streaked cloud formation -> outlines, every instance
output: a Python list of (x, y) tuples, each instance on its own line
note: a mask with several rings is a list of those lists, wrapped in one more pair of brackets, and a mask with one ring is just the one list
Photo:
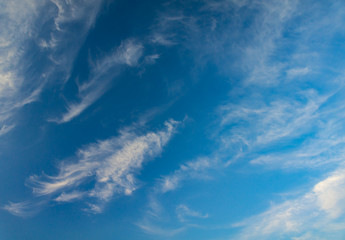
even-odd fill
[[(210, 173), (210, 169), (221, 169), (219, 165), (229, 168), (237, 164), (242, 164), (249, 168), (257, 168), (261, 171), (292, 171), (302, 174), (306, 171), (318, 171), (322, 168), (329, 177), (324, 179), (320, 178), (312, 190), (295, 199), (285, 200), (271, 200), (277, 203), (270, 209), (262, 214), (252, 218), (240, 226), (245, 228), (244, 233), (238, 239), (266, 239), (290, 237), (297, 239), (315, 239), (335, 235), (339, 238), (343, 224), (342, 219), (342, 209), (338, 204), (343, 197), (340, 189), (343, 183), (341, 166), (344, 160), (345, 130), (342, 123), (344, 118), (343, 104), (344, 78), (342, 67), (344, 63), (340, 58), (337, 66), (329, 66), (330, 59), (325, 46), (336, 39), (336, 34), (344, 30), (341, 25), (335, 24), (343, 13), (340, 2), (334, 3), (330, 8), (334, 10), (332, 16), (326, 13), (321, 3), (310, 4), (298, 1), (268, 2), (262, 3), (247, 1), (239, 3), (235, 1), (209, 1), (201, 7), (202, 17), (178, 10), (175, 15), (170, 9), (165, 15), (157, 18), (168, 22), (167, 27), (159, 26), (155, 29), (157, 39), (174, 38), (174, 44), (185, 44), (191, 51), (195, 50), (195, 58), (197, 63), (203, 59), (216, 63), (223, 75), (231, 79), (233, 72), (241, 72), (241, 81), (231, 80), (232, 87), (229, 92), (228, 103), (218, 105), (212, 136), (219, 147), (214, 151), (210, 151), (210, 156), (217, 156), (218, 161), (208, 161), (199, 168), (192, 167), (189, 162), (182, 164), (169, 175), (157, 180), (157, 184), (148, 199), (148, 210), (144, 226), (164, 228), (161, 219), (168, 207), (163, 194), (175, 191), (175, 196), (184, 191), (184, 181), (192, 179), (195, 173), (205, 177)], [(221, 14), (208, 29), (203, 19), (211, 13)], [(181, 25), (183, 26), (183, 40), (176, 42), (177, 36), (168, 34)], [(235, 53), (239, 55), (234, 64), (230, 61)], [(305, 21), (295, 23), (302, 16), (306, 16)], [(303, 193), (305, 186), (297, 186), (298, 190)], [(195, 39), (199, 40), (196, 48), (192, 43)], [(186, 230), (189, 225), (176, 225)], [(242, 24), (248, 24), (245, 29), (237, 27)], [(310, 45), (311, 39), (317, 41)], [(174, 219), (170, 218), (169, 223), (173, 223)], [(324, 223), (325, 227), (317, 231)], [(326, 80), (328, 87), (323, 87)], [(304, 5), (311, 6), (307, 10)], [(326, 30), (327, 34), (319, 33)], [(285, 49), (295, 49), (290, 52)], [(241, 39), (236, 42), (238, 35)]]
[(137, 65), (139, 59), (142, 55), (143, 46), (132, 39), (127, 40), (122, 42), (120, 46), (115, 50), (101, 59), (97, 61), (95, 65), (91, 69), (90, 77), (88, 81), (83, 83), (78, 86), (78, 97), (80, 101), (76, 103), (68, 103), (67, 108), (68, 111), (62, 115), (62, 117), (58, 119), (50, 119), (50, 121), (55, 121), (58, 123), (65, 123), (70, 121), (76, 117), (97, 100), (110, 88), (111, 83), (114, 79), (121, 71), (120, 67), (123, 65), (127, 65), (133, 67)]
[[(7, 1), (2, 3), (0, 13), (2, 17), (0, 35), (0, 96), (1, 102), (0, 121), (1, 129), (7, 129), (6, 134), (11, 129), (5, 126), (15, 126), (9, 122), (14, 122), (13, 115), (22, 107), (36, 100), (44, 87), (47, 83), (66, 81), (69, 77), (73, 61), (87, 33), (95, 20), (102, 1), (62, 1), (58, 0), (50, 1), (41, 0), (27, 1), (16, 0), (14, 1)], [(35, 62), (34, 59), (43, 59), (45, 63), (39, 65), (39, 70), (34, 69)], [(80, 28), (74, 29), (76, 24)], [(6, 131), (1, 131), (3, 135)]]
[[(150, 132), (144, 135), (137, 135), (130, 131), (126, 130), (122, 131), (120, 136), (98, 142), (79, 149), (74, 161), (64, 161), (59, 164), (58, 174), (54, 176), (45, 175), (41, 176), (34, 175), (29, 178), (28, 185), (32, 187), (34, 194), (39, 197), (45, 196), (58, 202), (69, 202), (77, 200), (85, 199), (88, 206), (86, 210), (95, 213), (101, 212), (105, 203), (112, 198), (114, 194), (125, 195), (130, 195), (136, 188), (135, 174), (141, 169), (144, 162), (155, 157), (162, 152), (162, 148), (166, 145), (174, 133), (177, 126), (178, 122), (172, 120), (165, 122), (165, 129), (155, 132)], [(12, 203), (4, 207), (5, 209), (15, 214), (20, 215), (26, 208), (30, 210), (30, 204), (20, 203)]]
[(207, 171), (211, 168), (215, 167), (216, 159), (210, 159), (206, 157), (201, 157), (198, 159), (193, 161), (189, 161), (181, 165), (179, 169), (174, 171), (174, 172), (167, 176), (162, 177), (162, 178), (158, 184), (156, 190), (161, 193), (164, 193), (175, 190), (181, 183), (181, 182), (192, 179), (202, 179), (207, 178)]
[(181, 204), (182, 205), (178, 205), (176, 209), (177, 215), (180, 221), (183, 222), (187, 221), (188, 218), (202, 218), (200, 219), (208, 218), (208, 214), (204, 214), (194, 210), (190, 209), (188, 206)]
[[(345, 235), (345, 170), (344, 164), (345, 150), (345, 80), (345, 6), (343, 1), (259, 0), (164, 1), (157, 3), (142, 1), (37, 0), (15, 0), (0, 4), (0, 14), (3, 20), (0, 24), (0, 146), (1, 159), (0, 166), (0, 201), (4, 214), (0, 215), (1, 229), (8, 239), (46, 239), (53, 230), (57, 239), (126, 237), (130, 239), (280, 239), (343, 239)], [(167, 119), (181, 119), (188, 115), (175, 141), (168, 143), (182, 123), (172, 120), (159, 125)], [(49, 214), (35, 215), (47, 205)], [(36, 215), (29, 221), (12, 217), (7, 213), (24, 218)], [(115, 199), (116, 207), (105, 207)], [(67, 218), (71, 224), (60, 224)], [(159, 161), (147, 162), (157, 157)]]

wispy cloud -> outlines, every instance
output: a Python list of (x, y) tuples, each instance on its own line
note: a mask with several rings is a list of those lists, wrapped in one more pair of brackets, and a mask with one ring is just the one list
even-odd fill
[[(32, 187), (35, 195), (41, 197), (45, 196), (49, 199), (59, 202), (68, 202), (82, 199), (86, 201), (88, 206), (86, 209), (94, 213), (101, 212), (105, 203), (109, 201), (115, 193), (122, 195), (130, 195), (137, 188), (135, 174), (141, 169), (144, 162), (155, 157), (162, 152), (163, 147), (166, 145), (174, 133), (177, 126), (178, 122), (172, 120), (165, 122), (165, 129), (155, 132), (150, 132), (144, 135), (136, 135), (135, 133), (125, 130), (121, 132), (120, 136), (97, 142), (80, 149), (77, 154), (74, 161), (62, 161), (59, 166), (58, 174), (54, 176), (45, 175), (41, 176), (34, 175), (29, 178), (28, 185)], [(25, 203), (19, 203), (15, 205), (11, 204), (4, 208), (14, 213), (16, 209), (21, 210), (20, 206)]]
[[(160, 178), (156, 182), (148, 196), (148, 202), (145, 209), (143, 217), (135, 224), (146, 232), (151, 234), (165, 236), (169, 236), (169, 232), (174, 232), (174, 235), (193, 227), (199, 227), (190, 223), (196, 219), (203, 219), (208, 218), (208, 214), (204, 214), (195, 210), (190, 209), (186, 204), (179, 204), (171, 215), (176, 215), (172, 220), (167, 211), (169, 211), (163, 203), (162, 198), (163, 200), (165, 194), (176, 191), (184, 183), (191, 180), (208, 180), (211, 178), (209, 173), (210, 169), (215, 169), (219, 167), (218, 157), (211, 158), (201, 157), (195, 160), (189, 161), (183, 164), (181, 164), (179, 168), (168, 175)], [(167, 229), (165, 224), (174, 226)], [(173, 222), (178, 218), (178, 224)]]
[(302, 76), (307, 74), (311, 72), (311, 71), (309, 67), (305, 67), (301, 68), (297, 67), (298, 68), (292, 68), (287, 70), (286, 73), (287, 73), (287, 77), (291, 78), (299, 76)]
[(71, 191), (73, 192), (65, 193), (61, 193), (57, 198), (53, 199), (58, 202), (70, 202), (75, 201), (82, 198), (85, 194), (85, 193), (77, 191)]
[(174, 172), (169, 175), (165, 176), (160, 180), (156, 190), (159, 192), (164, 193), (174, 190), (180, 186), (181, 182), (191, 179), (203, 179), (207, 178), (207, 174), (204, 174), (211, 168), (215, 168), (217, 159), (212, 159), (205, 157), (200, 157), (199, 159), (192, 161), (187, 162), (181, 165), (179, 169), (175, 170)]
[[(0, 102), (0, 126), (5, 130), (4, 126), (15, 126), (14, 114), (23, 106), (36, 100), (47, 82), (58, 82), (62, 79), (68, 79), (74, 58), (79, 49), (80, 45), (89, 29), (94, 22), (102, 1), (62, 1), (58, 0), (50, 1), (37, 0), (29, 1), (19, 1), (15, 0), (2, 3), (0, 12), (2, 19), (0, 26)], [(74, 30), (76, 24), (80, 27)], [(33, 56), (36, 56), (33, 62)]]
[(3, 19), (0, 24), (0, 95), (1, 102), (0, 105), (0, 123), (3, 135), (11, 130), (8, 126), (12, 125), (13, 121), (9, 122), (16, 107), (16, 103), (24, 101), (27, 95), (21, 94), (21, 88), (24, 80), (21, 71), (23, 68), (20, 63), (23, 52), (21, 48), (24, 42), (28, 40), (33, 31), (32, 28), (36, 17), (36, 13), (43, 5), (42, 1), (23, 2), (21, 1), (11, 1), (2, 3), (0, 13)]
[[(335, 64), (330, 64), (329, 51), (331, 47), (330, 43), (343, 29), (340, 18), (344, 13), (343, 3), (338, 1), (327, 8), (323, 4), (291, 0), (293, 1), (205, 1), (200, 9), (195, 10), (200, 15), (181, 10), (172, 15), (170, 11), (160, 18), (167, 22), (166, 26), (157, 25), (152, 34), (152, 41), (167, 46), (184, 42), (187, 49), (193, 51), (195, 58), (203, 57), (216, 64), (221, 73), (230, 79), (228, 104), (223, 104), (218, 109), (218, 121), (213, 126), (214, 133), (213, 138), (220, 146), (212, 154), (219, 156), (219, 165), (228, 166), (237, 161), (242, 161), (246, 167), (265, 166), (267, 171), (280, 168), (298, 171), (317, 169), (326, 172), (342, 164), (344, 157), (344, 129), (343, 125), (344, 113), (343, 103), (344, 79), (343, 62), (339, 61)], [(331, 236), (344, 226), (342, 216), (344, 212), (339, 204), (343, 199), (343, 169), (329, 174), (328, 178), (319, 181), (310, 191), (299, 197), (274, 206), (267, 212), (246, 222), (247, 227), (239, 239), (278, 239), (286, 234), (289, 239), (316, 239), (323, 236)], [(192, 167), (189, 162), (160, 179), (148, 199), (148, 210), (144, 219), (148, 225), (163, 226), (160, 216), (164, 215), (165, 207), (161, 200), (164, 194), (172, 194), (188, 180), (205, 177), (214, 164), (208, 157), (198, 161), (199, 167)], [(240, 72), (238, 76), (232, 72)], [(178, 39), (175, 34), (180, 34)], [(189, 31), (190, 35), (184, 33)]]
[(74, 59), (90, 28), (92, 28), (96, 20), (100, 7), (102, 6), (103, 0), (98, 1), (74, 0), (69, 1), (59, 0), (51, 0), (47, 5), (48, 10), (53, 13), (49, 16), (42, 14), (41, 18), (44, 20), (49, 21), (53, 20), (53, 24), (49, 25), (49, 29), (44, 29), (50, 34), (39, 35), (37, 39), (36, 38), (37, 43), (42, 49), (41, 51), (47, 55), (49, 59), (53, 64), (56, 70), (49, 69), (45, 70), (51, 75), (51, 72), (55, 73), (62, 73), (62, 81), (65, 82), (69, 79), (70, 73)]
[(162, 236), (167, 237), (171, 237), (176, 235), (186, 230), (186, 228), (184, 227), (172, 228), (174, 227), (168, 228), (163, 228), (159, 226), (155, 225), (150, 222), (140, 222), (142, 223), (137, 223), (136, 225), (146, 232), (150, 234)]
[[(264, 165), (270, 168), (299, 168), (304, 167), (315, 168), (325, 165), (341, 163), (344, 155), (343, 149), (344, 143), (344, 130), (341, 123), (344, 115), (340, 102), (333, 100), (341, 93), (337, 91), (323, 96), (312, 90), (310, 91), (303, 91), (287, 98), (281, 96), (279, 100), (272, 100), (269, 105), (265, 104), (258, 97), (255, 104), (248, 105), (244, 102), (240, 105), (228, 104), (220, 108), (222, 118), (221, 123), (226, 130), (221, 136), (222, 150), (234, 154), (240, 153), (242, 159), (250, 159), (251, 164), (259, 164)], [(295, 141), (299, 141), (299, 144), (291, 147)], [(287, 151), (285, 146), (290, 146)]]
[(178, 218), (181, 222), (183, 222), (187, 221), (188, 218), (197, 218), (204, 219), (209, 217), (208, 214), (204, 214), (200, 212), (191, 209), (187, 206), (182, 204), (176, 207), (176, 211)]
[(3, 125), (0, 130), (0, 136), (5, 134), (12, 130), (15, 126), (16, 125), (9, 125), (11, 126)]
[(123, 64), (127, 64), (129, 66), (134, 66), (138, 64), (139, 59), (142, 55), (143, 45), (139, 43), (134, 41), (133, 39), (128, 39), (130, 40), (123, 41), (117, 50), (116, 53), (115, 61)]
[(29, 201), (25, 201), (23, 202), (19, 202), (17, 203), (11, 202), (3, 207), (2, 208), (2, 209), (7, 211), (13, 215), (24, 218), (34, 216), (32, 215), (36, 214), (40, 206), (44, 202), (36, 201), (38, 202)]
[(70, 121), (81, 114), (86, 109), (102, 96), (110, 87), (113, 80), (120, 72), (123, 65), (134, 67), (136, 66), (143, 53), (143, 45), (133, 39), (130, 39), (123, 41), (119, 47), (98, 61), (92, 68), (89, 79), (88, 81), (78, 86), (78, 96), (81, 101), (77, 102), (67, 103), (67, 112), (57, 119), (50, 119), (50, 121), (54, 121), (58, 123), (65, 123)]
[[(247, 136), (245, 137), (252, 145), (264, 145), (285, 137), (291, 137), (302, 134), (304, 131), (308, 131), (307, 125), (308, 125), (320, 116), (319, 110), (320, 106), (327, 100), (328, 96), (320, 96), (313, 90), (308, 91), (302, 91), (294, 96), (285, 98), (280, 96), (274, 99), (274, 95), (268, 105), (263, 102), (264, 98), (257, 98), (255, 104), (252, 104), (252, 100), (250, 97), (239, 105), (231, 104), (225, 105), (220, 108), (221, 116), (221, 125), (224, 126), (239, 123), (233, 130)], [(251, 126), (252, 127), (245, 132), (245, 126)], [(244, 128), (242, 129), (242, 122)]]

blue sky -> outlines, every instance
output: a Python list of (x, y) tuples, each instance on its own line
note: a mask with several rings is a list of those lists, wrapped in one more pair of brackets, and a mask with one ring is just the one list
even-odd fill
[(235, 239), (291, 239), (295, 240), (345, 239), (345, 126), (345, 59), (345, 6), (343, 1), (317, 1), (195, 0), (179, 1), (70, 0), (13, 0), (0, 3), (0, 236), (4, 240), (27, 239), (124, 239), (185, 239), (212, 240)]

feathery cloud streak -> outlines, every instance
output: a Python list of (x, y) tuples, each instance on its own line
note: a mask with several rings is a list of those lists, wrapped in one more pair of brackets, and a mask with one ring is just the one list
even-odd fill
[(130, 67), (134, 67), (138, 64), (138, 60), (142, 57), (143, 47), (141, 43), (139, 43), (132, 39), (128, 39), (123, 41), (119, 47), (115, 50), (97, 62), (95, 66), (91, 70), (90, 79), (78, 87), (78, 97), (80, 98), (80, 102), (76, 103), (69, 103), (67, 106), (67, 112), (63, 114), (61, 118), (50, 120), (59, 123), (65, 123), (70, 121), (82, 113), (86, 109), (91, 105), (98, 99), (108, 90), (110, 86), (109, 86), (114, 77), (120, 72), (120, 68), (122, 65), (126, 65)]
[[(95, 20), (102, 1), (85, 1), (81, 0), (63, 1), (59, 0), (49, 1), (42, 0), (24, 1), (14, 0), (1, 3), (0, 12), (2, 19), (0, 26), (0, 107), (0, 121), (1, 129), (9, 125), (14, 126), (13, 114), (25, 105), (30, 103), (36, 100), (46, 83), (58, 82), (68, 79), (71, 66), (82, 42), (86, 34)], [(8, 133), (11, 128), (6, 128)], [(77, 29), (74, 28), (78, 25)]]
[[(45, 175), (41, 176), (34, 175), (29, 178), (28, 183), (33, 189), (33, 193), (38, 197), (46, 197), (57, 202), (69, 202), (77, 200), (85, 200), (88, 206), (86, 210), (95, 213), (101, 212), (104, 204), (110, 200), (115, 193), (129, 195), (136, 189), (136, 185), (135, 174), (142, 168), (142, 164), (146, 161), (153, 158), (161, 153), (163, 148), (168, 142), (174, 133), (179, 123), (170, 119), (170, 121), (165, 122), (165, 128), (157, 132), (150, 132), (144, 135), (139, 136), (129, 131), (122, 131), (120, 136), (111, 138), (92, 144), (80, 149), (77, 154), (74, 162), (66, 161), (61, 162), (58, 169), (58, 174), (54, 176)], [(14, 213), (22, 212), (26, 205), (19, 203), (15, 203), (4, 207)]]
[(156, 191), (160, 193), (164, 193), (175, 190), (182, 182), (187, 180), (194, 179), (203, 179), (207, 178), (207, 171), (212, 168), (216, 167), (216, 160), (205, 157), (202, 157), (193, 161), (189, 161), (186, 163), (181, 165), (179, 169), (175, 170), (174, 172), (167, 176), (162, 177), (159, 181), (156, 187)]

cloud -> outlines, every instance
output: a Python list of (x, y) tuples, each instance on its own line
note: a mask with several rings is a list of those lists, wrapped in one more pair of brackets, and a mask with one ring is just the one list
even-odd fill
[(197, 218), (204, 219), (209, 217), (208, 214), (204, 214), (194, 210), (191, 210), (188, 206), (181, 204), (176, 207), (176, 211), (178, 218), (181, 222), (183, 222), (187, 221), (188, 218)]
[(201, 157), (196, 160), (187, 162), (187, 163), (181, 165), (179, 169), (175, 170), (172, 174), (162, 177), (162, 178), (159, 182), (157, 189), (158, 192), (165, 193), (177, 189), (181, 182), (182, 182), (188, 179), (203, 179), (207, 178), (206, 172), (211, 168), (215, 168), (216, 164), (216, 160), (214, 159), (210, 159), (206, 157)]
[(151, 223), (141, 222), (143, 223), (137, 223), (136, 225), (146, 232), (150, 234), (163, 236), (166, 237), (171, 237), (176, 235), (186, 230), (186, 228), (185, 227), (173, 228), (163, 228), (158, 226)]
[(61, 193), (57, 198), (53, 199), (58, 202), (68, 202), (75, 201), (82, 198), (85, 194), (85, 193), (77, 191), (75, 191), (68, 193), (63, 193), (65, 192)]
[(1, 101), (0, 106), (0, 124), (2, 135), (14, 128), (8, 128), (9, 125), (13, 126), (9, 119), (11, 118), (16, 108), (15, 104), (24, 100), (27, 96), (21, 93), (21, 88), (23, 84), (23, 76), (21, 76), (21, 58), (23, 54), (22, 46), (29, 38), (33, 31), (32, 29), (35, 19), (35, 14), (37, 10), (38, 12), (44, 3), (41, 1), (24, 2), (20, 1), (9, 1), (1, 4), (0, 16), (2, 16), (2, 20), (0, 24), (0, 97)]
[(342, 125), (342, 121), (344, 114), (341, 104), (342, 100), (337, 97), (341, 95), (342, 90), (337, 90), (321, 95), (312, 89), (297, 92), (288, 96), (284, 96), (275, 97), (274, 95), (267, 98), (255, 94), (253, 98), (248, 93), (248, 97), (236, 104), (232, 103), (220, 107), (220, 122), (222, 130), (218, 136), (221, 145), (219, 151), (233, 156), (230, 162), (240, 159), (247, 160), (252, 164), (261, 165), (271, 168), (318, 168), (322, 166), (338, 164), (343, 160), (344, 153), (343, 148), (345, 144), (344, 139), (344, 129)]
[(33, 215), (37, 213), (38, 208), (42, 205), (43, 202), (37, 201), (39, 202), (25, 201), (23, 202), (14, 203), (12, 202), (8, 202), (10, 203), (1, 208), (7, 211), (13, 215), (24, 218), (33, 216)]
[(10, 202), (9, 204), (2, 208), (5, 210), (16, 216), (24, 217), (29, 215), (27, 211), (27, 210), (29, 207), (27, 202), (15, 203)]
[(242, 51), (243, 57), (241, 62), (241, 66), (245, 72), (249, 72), (245, 84), (266, 85), (270, 85), (275, 84), (279, 81), (280, 73), (286, 63), (279, 61), (274, 61), (272, 57), (280, 47), (277, 43), (282, 37), (285, 26), (291, 18), (298, 14), (298, 1), (293, 0), (289, 1), (281, 1), (277, 2), (273, 1), (269, 1), (264, 3), (255, 4), (254, 2), (249, 2), (248, 4), (239, 6), (247, 8), (247, 12), (256, 11), (260, 13), (255, 15), (252, 24), (247, 34), (252, 35), (251, 40), (248, 41), (246, 46), (242, 46)]
[[(68, 122), (78, 116), (86, 109), (91, 105), (106, 92), (107, 88), (109, 85), (111, 79), (105, 79), (102, 77), (110, 77), (108, 76), (104, 76), (100, 75), (93, 79), (89, 82), (79, 87), (79, 94), (80, 102), (76, 102), (68, 103), (66, 109), (67, 107), (67, 112), (62, 115), (61, 118), (55, 119), (49, 119), (49, 121), (53, 121), (59, 123), (59, 124)], [(108, 73), (108, 71), (105, 75)]]
[(343, 216), (345, 209), (343, 205), (345, 198), (345, 173), (344, 168), (340, 168), (328, 175), (328, 177), (314, 185), (310, 191), (295, 199), (289, 200), (274, 206), (265, 212), (233, 226), (244, 227), (241, 233), (238, 237), (241, 239), (268, 239), (277, 238), (306, 239), (315, 239), (315, 235), (323, 239), (328, 239), (332, 236), (336, 239), (340, 238), (342, 230), (345, 225), (345, 220)]
[(310, 71), (309, 67), (305, 67), (303, 68), (295, 68), (289, 69), (286, 71), (287, 75), (287, 77), (291, 78), (299, 76), (302, 76), (307, 74), (311, 72)]
[[(161, 26), (157, 25), (151, 39), (157, 44), (168, 45), (181, 44), (193, 53), (196, 62), (200, 57), (216, 65), (222, 76), (230, 81), (228, 103), (219, 107), (218, 118), (213, 127), (213, 139), (219, 144), (215, 155), (222, 156), (219, 161), (225, 160), (225, 167), (236, 161), (241, 161), (245, 172), (247, 168), (263, 166), (268, 170), (277, 169), (300, 171), (318, 170), (324, 173), (342, 164), (344, 157), (344, 127), (343, 86), (344, 75), (342, 60), (338, 60), (337, 64), (328, 65), (333, 59), (328, 56), (338, 45), (336, 36), (343, 31), (340, 18), (344, 12), (340, 1), (328, 8), (323, 4), (291, 0), (293, 1), (206, 1), (202, 8), (194, 8), (197, 14), (177, 10), (175, 15), (168, 11), (164, 16), (179, 16), (164, 26), (164, 17)], [(236, 239), (280, 239), (285, 237), (289, 239), (328, 239), (335, 234), (335, 239), (340, 239), (336, 229), (343, 229), (343, 208), (339, 205), (343, 200), (343, 173), (340, 169), (318, 183), (310, 191), (299, 197), (274, 206), (270, 210), (259, 216), (245, 222), (245, 229), (242, 235)], [(180, 197), (175, 191), (184, 183), (198, 175), (207, 175), (213, 164), (209, 162), (195, 169), (186, 164), (160, 179), (148, 199), (148, 207), (143, 222), (162, 227), (167, 221), (161, 219), (164, 214), (163, 194), (168, 193)], [(216, 19), (216, 28), (203, 23), (210, 22), (210, 16)], [(195, 33), (188, 27), (188, 22), (195, 20)]]
[(136, 42), (132, 39), (128, 39), (130, 40), (123, 41), (119, 47), (116, 52), (116, 61), (123, 64), (127, 64), (129, 66), (133, 66), (137, 65), (139, 59), (142, 55), (142, 52), (143, 48), (142, 44)]
[[(88, 31), (94, 22), (102, 1), (62, 1), (58, 0), (50, 1), (37, 0), (29, 1), (23, 1), (15, 0), (2, 3), (0, 13), (2, 20), (0, 24), (0, 97), (1, 101), (0, 106), (0, 128), (4, 130), (6, 126), (14, 126), (15, 119), (14, 116), (17, 111), (26, 104), (36, 101), (47, 82), (55, 82), (66, 81), (69, 77), (71, 68), (76, 54)], [(6, 128), (8, 133), (12, 128)], [(78, 25), (77, 30), (74, 26)]]
[(172, 36), (167, 36), (165, 33), (165, 35), (161, 33), (154, 33), (151, 38), (151, 42), (155, 44), (166, 46), (168, 46), (168, 47), (176, 44), (176, 42), (175, 42), (172, 40), (170, 40), (174, 37)]
[(3, 125), (0, 130), (0, 136), (5, 134), (12, 130), (15, 126), (16, 125), (9, 125), (11, 126)]
[[(101, 212), (105, 203), (111, 200), (114, 194), (125, 195), (130, 195), (137, 187), (135, 175), (142, 167), (144, 162), (160, 154), (174, 133), (176, 128), (179, 123), (170, 119), (170, 121), (165, 122), (165, 129), (155, 132), (150, 132), (144, 135), (137, 135), (132, 132), (126, 131), (122, 131), (120, 136), (111, 138), (91, 144), (83, 148), (79, 149), (74, 161), (64, 161), (60, 163), (58, 170), (58, 174), (54, 176), (45, 175), (41, 176), (34, 175), (30, 177), (27, 184), (32, 188), (35, 195), (41, 198), (45, 196), (49, 199), (53, 199), (58, 202), (68, 202), (78, 200), (85, 200), (88, 206), (86, 210), (95, 213)], [(11, 204), (5, 207), (8, 211), (15, 213), (23, 208), (27, 204), (19, 203), (15, 205)]]
[[(150, 234), (166, 236), (170, 236), (169, 232), (174, 233), (174, 235), (193, 227), (199, 227), (190, 223), (192, 220), (208, 218), (208, 214), (203, 214), (197, 211), (191, 209), (187, 206), (183, 204), (179, 204), (176, 208), (174, 213), (179, 221), (178, 224), (174, 224), (167, 212), (167, 210), (162, 202), (163, 196), (169, 192), (173, 192), (185, 182), (189, 180), (202, 179), (210, 179), (209, 170), (219, 167), (217, 158), (200, 157), (195, 160), (189, 161), (183, 164), (181, 164), (179, 168), (168, 175), (158, 179), (148, 195), (148, 201), (143, 218), (136, 223), (141, 229)], [(168, 229), (165, 224), (171, 224), (172, 226)], [(180, 226), (182, 222), (184, 226)], [(184, 224), (188, 222), (188, 225)]]
[(265, 145), (283, 138), (295, 137), (306, 131), (310, 131), (308, 126), (320, 116), (319, 109), (324, 102), (327, 101), (328, 96), (319, 96), (313, 89), (301, 91), (293, 96), (286, 97), (284, 96), (271, 96), (268, 104), (263, 102), (264, 98), (257, 97), (253, 99), (249, 96), (240, 103), (236, 104), (231, 103), (220, 107), (220, 112), (221, 120), (220, 124), (224, 126), (237, 124), (232, 130), (234, 136), (241, 135), (246, 140), (247, 144), (254, 145)]
[(67, 81), (69, 77), (71, 69), (74, 59), (88, 32), (95, 22), (100, 8), (104, 0), (97, 1), (77, 0), (66, 1), (62, 0), (51, 0), (47, 7), (46, 11), (52, 13), (47, 16), (42, 13), (42, 19), (48, 21), (53, 21), (54, 24), (49, 25), (49, 29), (44, 29), (50, 34), (38, 35), (37, 44), (42, 48), (43, 52), (47, 53), (50, 60), (54, 63), (55, 67), (65, 75), (63, 81)]
[(88, 81), (78, 86), (78, 96), (81, 101), (77, 102), (67, 103), (67, 112), (63, 114), (60, 118), (54, 119), (49, 119), (49, 121), (53, 121), (59, 123), (59, 124), (68, 122), (78, 116), (97, 100), (109, 89), (113, 79), (120, 73), (122, 65), (126, 65), (132, 67), (136, 66), (143, 53), (143, 47), (141, 43), (139, 43), (132, 39), (124, 40), (118, 48), (99, 60), (92, 68)]
[(145, 63), (148, 64), (152, 64), (156, 63), (157, 59), (159, 59), (160, 55), (158, 54), (151, 54), (153, 55), (146, 56), (144, 60)]

